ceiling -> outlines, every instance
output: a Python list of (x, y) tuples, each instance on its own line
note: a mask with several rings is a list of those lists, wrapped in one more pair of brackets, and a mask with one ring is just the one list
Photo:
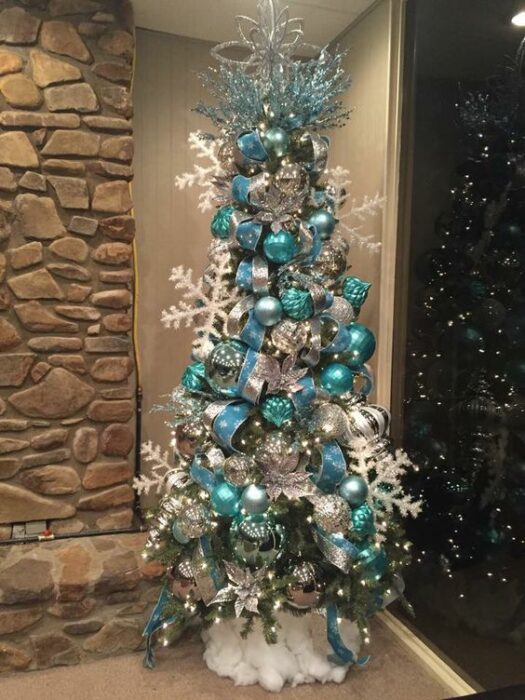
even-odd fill
[[(234, 20), (235, 15), (243, 14), (252, 17), (256, 16), (257, 0), (132, 0), (135, 14), (135, 22), (138, 27), (216, 42), (220, 42), (237, 38)], [(290, 17), (300, 17), (305, 19), (305, 37), (307, 41), (321, 46), (330, 42), (372, 4), (376, 0), (281, 0), (281, 7), (290, 6)]]

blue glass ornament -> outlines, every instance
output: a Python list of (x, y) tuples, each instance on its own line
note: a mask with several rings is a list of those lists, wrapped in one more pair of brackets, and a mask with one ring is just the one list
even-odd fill
[(374, 515), (372, 510), (369, 505), (365, 503), (365, 504), (353, 509), (351, 515), (352, 526), (351, 533), (362, 539), (371, 536), (375, 533)]
[(344, 362), (353, 367), (358, 367), (364, 364), (374, 353), (376, 346), (376, 342), (374, 334), (365, 326), (359, 323), (352, 322), (347, 327), (349, 334), (349, 341), (347, 346), (344, 351)]
[(269, 499), (265, 488), (252, 483), (243, 491), (240, 502), (241, 508), (250, 514), (258, 514), (263, 513), (269, 508)]
[(365, 282), (359, 278), (354, 276), (349, 276), (343, 281), (342, 295), (352, 306), (355, 312), (357, 313), (362, 305), (366, 300), (371, 283)]
[(221, 482), (214, 487), (210, 497), (212, 508), (221, 515), (232, 517), (236, 515), (240, 510), (239, 495), (236, 487), (227, 482)]
[(262, 141), (267, 152), (272, 156), (279, 158), (283, 157), (286, 153), (288, 149), (290, 141), (288, 133), (283, 129), (279, 127), (271, 127), (262, 133)]
[(214, 392), (230, 397), (238, 395), (238, 382), (240, 373), (246, 356), (247, 348), (244, 344), (234, 340), (228, 340), (217, 344), (207, 357), (205, 365), (207, 382)]
[(294, 236), (288, 231), (282, 230), (276, 233), (269, 233), (264, 240), (263, 247), (264, 253), (269, 261), (279, 264), (283, 264), (287, 263), (294, 258), (298, 251), (298, 247)]
[(355, 507), (361, 506), (365, 502), (368, 495), (368, 486), (365, 480), (361, 476), (355, 475), (350, 475), (343, 479), (339, 485), (338, 490), (341, 497), (348, 502), (350, 506)]
[(219, 208), (212, 220), (211, 227), (211, 234), (215, 237), (223, 240), (229, 238), (230, 228), (230, 221), (232, 213), (236, 210), (231, 206), (224, 206)]
[(290, 420), (294, 414), (294, 404), (288, 397), (274, 396), (268, 396), (263, 402), (260, 407), (260, 413), (264, 418), (278, 427), (281, 427), (285, 421)]
[(336, 220), (332, 213), (325, 209), (316, 209), (310, 216), (308, 220), (308, 224), (315, 227), (322, 240), (330, 238), (335, 228)]
[(201, 391), (206, 388), (205, 377), (206, 379), (205, 364), (199, 361), (195, 361), (186, 367), (181, 379), (181, 383), (186, 389), (196, 391)]
[(185, 544), (189, 543), (190, 539), (181, 531), (179, 524), (176, 520), (172, 526), (172, 532), (174, 539), (181, 544)]
[(283, 291), (280, 297), (283, 309), (287, 316), (299, 321), (309, 319), (313, 314), (313, 304), (311, 296), (307, 290), (291, 287)]
[(282, 319), (283, 310), (281, 302), (278, 298), (271, 296), (265, 296), (257, 300), (254, 307), (254, 314), (257, 321), (264, 326), (272, 326), (278, 323)]
[(251, 160), (263, 162), (268, 158), (268, 154), (258, 133), (255, 129), (254, 131), (246, 132), (240, 135), (237, 139), (237, 146), (242, 154), (242, 155)]
[(320, 382), (322, 387), (331, 394), (336, 395), (341, 395), (353, 389), (354, 375), (351, 369), (345, 365), (340, 363), (329, 363), (322, 371), (320, 377)]

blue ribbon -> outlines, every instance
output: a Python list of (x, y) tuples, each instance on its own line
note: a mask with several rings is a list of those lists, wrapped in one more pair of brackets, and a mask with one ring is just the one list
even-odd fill
[(239, 377), (239, 389), (241, 396), (246, 399), (248, 397), (244, 395), (244, 390), (252, 375), (255, 367), (259, 358), (259, 354), (250, 347), (247, 352), (245, 358)]
[(200, 542), (202, 550), (207, 562), (212, 580), (217, 591), (221, 589), (224, 585), (222, 576), (216, 565), (213, 553), (210, 538), (206, 535), (200, 536)]
[(146, 650), (143, 662), (144, 666), (149, 669), (153, 669), (155, 665), (155, 658), (152, 641), (153, 634), (159, 629), (165, 625), (169, 625), (177, 621), (178, 615), (172, 615), (167, 618), (163, 615), (166, 605), (171, 598), (171, 594), (168, 588), (168, 584), (164, 583), (159, 595), (158, 600), (144, 629), (143, 634), (146, 638)]
[(233, 199), (241, 203), (246, 204), (249, 202), (250, 182), (250, 178), (246, 177), (242, 175), (236, 175), (233, 179), (231, 189)]
[(239, 264), (236, 272), (235, 283), (238, 287), (246, 291), (252, 291), (253, 289), (252, 267), (253, 261), (251, 258), (244, 258)]
[(223, 447), (231, 452), (238, 451), (233, 447), (232, 440), (237, 430), (246, 420), (251, 409), (251, 405), (243, 401), (236, 401), (226, 404), (215, 418), (213, 422), (212, 430), (218, 443)]
[(216, 484), (217, 479), (214, 473), (203, 466), (197, 456), (195, 456), (190, 467), (190, 475), (193, 481), (210, 493), (212, 491)]
[(239, 135), (236, 142), (240, 152), (247, 158), (251, 160), (262, 162), (268, 159), (268, 154), (262, 142), (258, 131), (254, 130), (253, 131), (245, 132)]
[(251, 348), (256, 351), (260, 350), (264, 341), (266, 329), (255, 317), (253, 310), (248, 311), (248, 317), (246, 322), (239, 334), (239, 338)]
[(344, 454), (339, 445), (336, 441), (330, 441), (323, 444), (320, 449), (321, 459), (321, 466), (317, 474), (311, 476), (312, 480), (320, 490), (326, 493), (333, 493), (337, 485), (342, 479), (346, 473), (346, 462)]
[(262, 234), (263, 226), (252, 219), (248, 219), (238, 224), (235, 231), (235, 236), (241, 247), (247, 250), (255, 251)]
[(305, 377), (301, 378), (298, 382), (303, 388), (299, 391), (292, 393), (291, 399), (297, 411), (306, 410), (315, 398), (316, 394), (316, 389), (314, 381), (310, 375), (306, 375)]
[(328, 641), (333, 650), (333, 654), (329, 655), (328, 659), (332, 662), (341, 665), (352, 664), (357, 663), (360, 667), (369, 662), (369, 655), (356, 659), (353, 653), (343, 642), (339, 629), (338, 615), (337, 606), (332, 603), (326, 607), (327, 635)]

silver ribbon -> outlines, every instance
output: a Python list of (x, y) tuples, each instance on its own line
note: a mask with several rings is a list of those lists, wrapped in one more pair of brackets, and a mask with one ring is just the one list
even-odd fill
[(252, 259), (252, 287), (255, 294), (260, 295), (269, 295), (269, 283), (268, 266), (265, 260), (261, 256), (257, 255)]
[(214, 421), (217, 416), (225, 407), (234, 402), (234, 400), (226, 400), (224, 401), (217, 401), (209, 405), (205, 410), (202, 415), (201, 419), (204, 425), (209, 432), (212, 432), (213, 424)]
[(238, 337), (241, 331), (241, 324), (243, 316), (254, 307), (256, 299), (252, 294), (248, 296), (244, 297), (233, 307), (228, 316), (226, 327), (227, 334), (232, 337), (236, 336)]
[(217, 593), (217, 589), (210, 574), (210, 568), (208, 564), (200, 540), (193, 553), (191, 565), (192, 572), (203, 601), (208, 606)]
[(301, 358), (307, 365), (311, 367), (315, 366), (319, 363), (321, 351), (321, 336), (320, 332), (321, 326), (319, 317), (315, 317), (310, 320), (310, 323), (311, 342), (309, 347), (304, 349), (300, 354)]

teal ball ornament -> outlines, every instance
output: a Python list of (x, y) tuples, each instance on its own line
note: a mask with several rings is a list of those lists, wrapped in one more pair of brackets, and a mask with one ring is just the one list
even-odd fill
[(229, 237), (230, 229), (230, 220), (235, 208), (228, 205), (229, 206), (224, 206), (218, 209), (212, 220), (211, 227), (211, 233), (216, 238), (224, 240)]
[(288, 397), (276, 396), (267, 396), (260, 406), (260, 413), (266, 420), (274, 424), (275, 426), (280, 427), (287, 421), (292, 419), (295, 411), (293, 402)]
[(329, 363), (322, 371), (320, 377), (321, 386), (329, 393), (333, 395), (339, 396), (353, 389), (354, 375), (351, 369), (346, 365), (339, 363)]
[(294, 235), (288, 231), (281, 230), (276, 233), (269, 233), (266, 237), (263, 244), (263, 248), (266, 258), (272, 262), (279, 264), (285, 264), (292, 260), (298, 252), (298, 248)]
[(352, 507), (359, 507), (366, 501), (368, 494), (368, 486), (365, 480), (361, 476), (355, 475), (350, 475), (342, 480), (338, 488), (339, 495)]
[(183, 387), (191, 391), (203, 391), (206, 387), (206, 372), (204, 362), (196, 361), (186, 367), (181, 379), (181, 383)]
[(374, 334), (365, 326), (359, 323), (352, 322), (347, 327), (349, 334), (348, 346), (344, 349), (344, 362), (353, 367), (358, 367), (362, 365), (370, 359), (374, 352), (376, 347), (376, 342)]
[(283, 309), (286, 315), (295, 320), (302, 321), (310, 318), (313, 314), (313, 302), (310, 293), (304, 289), (294, 287), (290, 287), (282, 292), (280, 297)]
[(374, 513), (368, 504), (362, 504), (362, 505), (352, 510), (351, 517), (352, 526), (351, 531), (357, 538), (362, 539), (372, 536), (375, 532)]
[(262, 325), (267, 327), (276, 325), (281, 320), (283, 313), (283, 308), (281, 302), (278, 298), (271, 296), (265, 296), (257, 300), (254, 307), (254, 314), (257, 321)]
[(269, 499), (265, 488), (251, 483), (242, 493), (240, 503), (242, 510), (243, 510), (250, 514), (260, 514), (266, 512), (269, 506)]
[(288, 133), (283, 129), (279, 127), (272, 127), (261, 133), (261, 139), (264, 146), (270, 157), (279, 158), (283, 157), (287, 152), (289, 147), (290, 141)]
[(229, 340), (217, 344), (207, 357), (205, 365), (206, 373), (206, 377), (209, 385), (214, 392), (225, 396), (232, 397), (238, 395), (238, 383), (239, 377), (244, 361), (247, 349), (242, 343), (234, 340)]
[(371, 283), (366, 282), (355, 276), (349, 276), (344, 279), (342, 290), (342, 295), (352, 306), (355, 312), (357, 313), (367, 298)]
[(254, 514), (235, 520), (230, 529), (230, 543), (236, 559), (243, 564), (253, 567), (261, 567), (270, 565), (281, 555), (286, 541), (285, 531), (282, 525), (274, 522), (267, 514)]
[(172, 528), (172, 532), (173, 536), (177, 542), (184, 545), (189, 543), (190, 538), (183, 533), (181, 529), (178, 521), (174, 521)]
[(330, 238), (335, 228), (336, 220), (332, 213), (325, 209), (316, 209), (310, 216), (308, 220), (309, 227), (314, 225), (321, 239), (324, 240)]
[(240, 509), (239, 494), (236, 487), (226, 482), (223, 482), (216, 485), (212, 490), (210, 499), (213, 510), (221, 515), (232, 517), (238, 514)]

